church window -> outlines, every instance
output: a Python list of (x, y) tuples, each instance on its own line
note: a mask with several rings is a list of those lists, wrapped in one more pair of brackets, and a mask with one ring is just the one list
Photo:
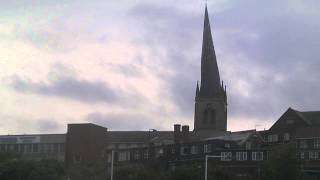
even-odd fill
[(215, 110), (211, 109), (210, 111), (210, 115), (211, 123), (214, 124), (215, 124), (215, 117), (216, 115)]
[(204, 113), (204, 120), (203, 118), (204, 124), (206, 124), (208, 123), (208, 110), (205, 110)]

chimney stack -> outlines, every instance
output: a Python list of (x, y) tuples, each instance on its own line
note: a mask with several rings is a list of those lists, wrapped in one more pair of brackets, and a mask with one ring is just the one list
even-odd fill
[(179, 143), (180, 142), (181, 132), (181, 125), (179, 124), (174, 124), (174, 143)]
[(189, 139), (189, 126), (187, 125), (183, 125), (182, 128), (182, 138), (185, 142), (186, 141)]

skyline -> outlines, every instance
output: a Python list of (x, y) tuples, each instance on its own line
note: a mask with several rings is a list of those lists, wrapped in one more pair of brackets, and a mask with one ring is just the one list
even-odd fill
[[(0, 9), (0, 74), (1, 86), (0, 134), (29, 133), (59, 133), (66, 132), (66, 124), (89, 122), (98, 124), (113, 130), (147, 130), (151, 128), (161, 130), (172, 130), (174, 123), (190, 125), (193, 130), (194, 99), (197, 80), (200, 80), (200, 64), (204, 9), (204, 1), (178, 1), (174, 4), (167, 1), (156, 1), (152, 4), (145, 1), (132, 1), (110, 2), (93, 1), (89, 3), (84, 1), (70, 2), (62, 0), (57, 2), (45, 1), (22, 1), (2, 2)], [(290, 107), (303, 111), (319, 110), (320, 102), (314, 101), (320, 98), (319, 70), (320, 62), (317, 56), (320, 39), (318, 32), (320, 25), (318, 21), (320, 14), (317, 10), (320, 6), (319, 2), (282, 1), (254, 2), (247, 0), (239, 2), (222, 0), (208, 3), (208, 8), (214, 44), (221, 78), (227, 86), (228, 104), (228, 130), (240, 130), (253, 129), (259, 123), (258, 129), (268, 128)]]

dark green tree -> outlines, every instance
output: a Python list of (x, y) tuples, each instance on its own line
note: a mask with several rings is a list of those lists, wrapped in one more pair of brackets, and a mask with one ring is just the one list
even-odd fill
[(263, 167), (262, 179), (265, 180), (300, 180), (301, 178), (301, 172), (299, 166), (299, 159), (297, 155), (297, 150), (295, 146), (295, 144), (283, 144), (285, 145), (281, 145), (275, 146), (270, 152), (269, 150), (268, 160), (264, 162)]

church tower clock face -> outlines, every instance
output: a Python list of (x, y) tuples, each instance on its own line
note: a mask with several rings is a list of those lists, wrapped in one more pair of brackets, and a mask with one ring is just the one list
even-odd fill
[(202, 48), (201, 61), (201, 84), (197, 83), (196, 92), (195, 103), (194, 126), (194, 131), (210, 130), (214, 130), (225, 131), (227, 126), (227, 98), (226, 89), (220, 79), (219, 71), (215, 52), (213, 42), (207, 8), (206, 6), (205, 11), (204, 23), (203, 36)]

